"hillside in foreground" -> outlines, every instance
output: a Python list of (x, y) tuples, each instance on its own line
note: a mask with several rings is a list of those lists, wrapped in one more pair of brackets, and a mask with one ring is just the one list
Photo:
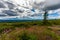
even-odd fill
[(0, 25), (0, 40), (60, 40), (60, 20), (51, 20), (47, 21), (50, 22), (46, 24), (46, 25), (41, 22), (43, 21), (36, 21), (22, 22), (3, 22), (5, 23), (1, 22)]

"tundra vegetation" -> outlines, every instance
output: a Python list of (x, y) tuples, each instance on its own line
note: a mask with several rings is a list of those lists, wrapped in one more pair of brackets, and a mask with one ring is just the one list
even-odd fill
[(53, 20), (48, 20), (48, 23), (47, 24), (43, 24), (43, 21), (38, 20), (40, 21), (35, 21), (21, 22), (6, 22), (2, 23), (1, 21), (0, 26), (0, 40), (60, 40), (60, 19), (57, 19)]

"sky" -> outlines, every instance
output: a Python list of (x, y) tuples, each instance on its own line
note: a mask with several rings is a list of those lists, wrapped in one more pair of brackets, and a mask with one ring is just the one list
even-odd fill
[[(45, 10), (48, 10), (48, 19), (60, 19), (60, 5), (59, 7), (60, 3), (60, 0), (0, 0), (0, 20), (32, 20), (39, 19), (43, 19), (43, 17)], [(53, 2), (54, 2), (54, 3), (53, 4)]]

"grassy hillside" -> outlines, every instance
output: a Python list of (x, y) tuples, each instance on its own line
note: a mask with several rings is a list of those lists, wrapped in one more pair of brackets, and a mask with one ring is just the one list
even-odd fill
[(46, 25), (41, 22), (43, 21), (36, 21), (22, 22), (8, 22), (0, 23), (0, 40), (60, 40), (60, 19), (58, 20), (49, 20), (47, 24)]

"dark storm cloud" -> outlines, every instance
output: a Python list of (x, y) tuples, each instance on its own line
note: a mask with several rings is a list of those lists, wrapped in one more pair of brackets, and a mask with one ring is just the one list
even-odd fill
[(0, 2), (0, 8), (5, 8), (4, 4)]
[(23, 13), (25, 11), (21, 9), (16, 8), (18, 9), (16, 9), (19, 13)]
[(43, 9), (44, 10), (55, 10), (60, 8), (60, 4), (57, 5), (52, 6), (48, 6)]
[(18, 15), (17, 12), (10, 10), (5, 10), (2, 12), (10, 16), (17, 16)]
[(36, 14), (38, 13), (33, 13), (35, 14), (29, 14), (26, 16), (35, 17), (33, 16), (39, 17), (37, 16), (42, 16), (42, 14), (40, 13)]
[(42, 16), (42, 14), (38, 14), (40, 13), (36, 14), (30, 15), (31, 17), (38, 16)]
[(43, 2), (37, 3), (35, 2), (33, 6), (35, 8), (40, 9), (45, 11), (46, 10), (54, 10), (60, 8), (60, 0), (46, 0)]
[(0, 12), (0, 17), (4, 17), (8, 15), (1, 13)]
[(45, 3), (45, 7), (42, 9), (47, 10), (55, 10), (60, 8), (60, 0), (46, 0)]
[(45, 4), (45, 2), (42, 2), (38, 3), (34, 2), (33, 6), (32, 4), (33, 8), (37, 9), (41, 9), (44, 8)]
[(13, 9), (15, 6), (13, 3), (7, 2), (6, 2), (9, 8), (9, 9)]

